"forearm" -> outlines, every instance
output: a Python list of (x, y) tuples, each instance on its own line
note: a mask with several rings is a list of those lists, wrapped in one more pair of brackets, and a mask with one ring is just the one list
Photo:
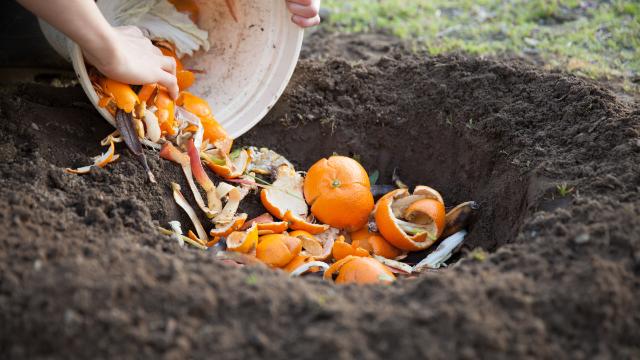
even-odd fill
[(37, 16), (44, 20), (51, 25), (62, 32), (78, 44), (85, 51), (92, 54), (103, 54), (106, 56), (97, 56), (98, 58), (107, 59), (109, 54), (116, 50), (114, 30), (103, 16), (93, 0), (18, 0), (19, 3)]

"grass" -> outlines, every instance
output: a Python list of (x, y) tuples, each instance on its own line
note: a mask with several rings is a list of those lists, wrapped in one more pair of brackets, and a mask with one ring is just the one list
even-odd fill
[(322, 6), (330, 10), (329, 25), (344, 31), (362, 32), (384, 30), (403, 38), (412, 40), (417, 48), (425, 48), (432, 54), (460, 51), (478, 55), (520, 55), (544, 62), (548, 67), (559, 68), (591, 78), (621, 80), (625, 91), (639, 92), (640, 62), (640, 2), (636, 0), (587, 1), (567, 0), (351, 0), (325, 0)]

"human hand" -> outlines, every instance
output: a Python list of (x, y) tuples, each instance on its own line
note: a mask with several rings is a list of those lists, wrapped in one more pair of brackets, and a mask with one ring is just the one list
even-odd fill
[(140, 85), (157, 83), (167, 88), (171, 97), (177, 99), (179, 91), (176, 78), (176, 63), (174, 58), (166, 56), (145, 37), (140, 29), (134, 26), (114, 27), (112, 34), (104, 45), (82, 49), (87, 61), (96, 67), (105, 76), (114, 80), (133, 85)]
[(320, 19), (319, 12), (321, 0), (286, 0), (287, 6), (292, 15), (291, 21), (303, 28), (315, 26), (320, 23)]

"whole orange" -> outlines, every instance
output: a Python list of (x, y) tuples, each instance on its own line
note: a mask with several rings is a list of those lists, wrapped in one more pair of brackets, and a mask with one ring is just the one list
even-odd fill
[(327, 159), (321, 159), (310, 168), (304, 180), (304, 195), (306, 200), (311, 206), (311, 211), (318, 220), (333, 227), (350, 231), (357, 230), (365, 225), (374, 206), (374, 202), (370, 187), (369, 177), (366, 171), (358, 162), (351, 158), (342, 156), (332, 156)]

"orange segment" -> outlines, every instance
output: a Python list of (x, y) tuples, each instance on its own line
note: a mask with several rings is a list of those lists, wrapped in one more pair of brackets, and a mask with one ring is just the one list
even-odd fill
[(374, 205), (373, 197), (370, 191), (370, 185), (368, 176), (364, 168), (356, 161), (350, 158), (342, 156), (333, 156), (328, 159), (322, 159), (314, 164), (309, 170), (304, 182), (304, 195), (306, 200), (311, 206), (311, 211), (318, 220), (333, 227), (353, 231), (364, 226)]

